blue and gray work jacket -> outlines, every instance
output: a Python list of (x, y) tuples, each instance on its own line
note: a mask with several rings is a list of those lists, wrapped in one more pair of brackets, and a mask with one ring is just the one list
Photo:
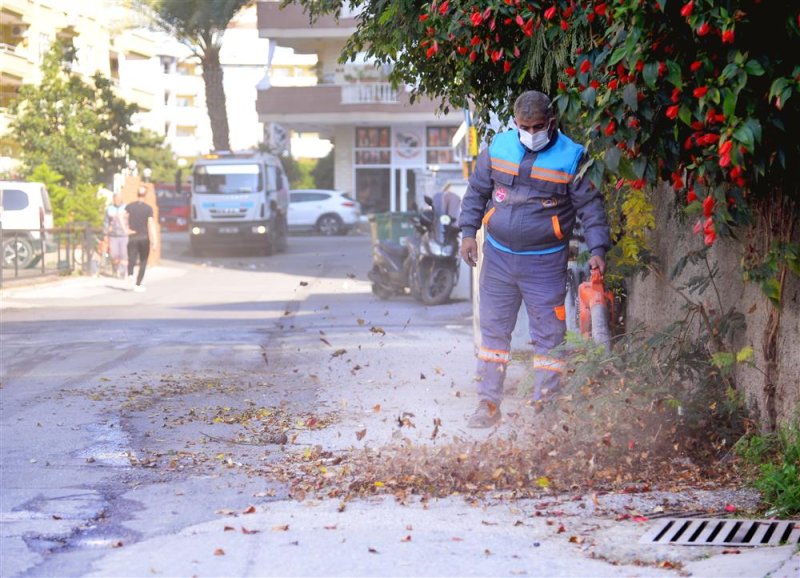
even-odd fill
[(577, 215), (581, 219), (587, 246), (592, 255), (603, 257), (610, 246), (610, 233), (600, 193), (585, 179), (576, 179), (576, 172), (584, 152), (583, 148), (559, 131), (545, 148), (538, 152), (533, 152), (522, 146), (516, 129), (496, 135), (490, 146), (481, 152), (462, 203), (459, 225), (465, 238), (475, 237), (478, 229), (483, 225), (489, 242), (503, 251), (520, 254), (541, 254), (556, 251), (566, 247), (572, 234)]

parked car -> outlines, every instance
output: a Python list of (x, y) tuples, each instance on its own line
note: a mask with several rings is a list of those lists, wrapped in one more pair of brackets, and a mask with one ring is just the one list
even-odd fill
[(299, 231), (316, 231), (325, 235), (343, 235), (359, 222), (361, 211), (361, 205), (348, 193), (334, 190), (318, 189), (290, 190), (290, 199), (288, 211), (288, 225), (290, 230)]
[[(47, 249), (42, 246), (42, 230), (51, 230), (53, 226), (53, 212), (49, 194), (44, 184), (33, 182), (11, 181), (0, 181), (0, 225), (3, 231), (3, 267), (15, 267), (24, 268), (32, 266), (41, 258), (43, 251)], [(48, 241), (46, 233), (44, 241)]]
[(190, 209), (190, 198), (188, 193), (178, 193), (174, 192), (174, 186), (167, 188), (163, 185), (156, 185), (157, 203), (159, 211), (159, 222), (162, 230), (166, 231), (179, 232), (188, 230)]

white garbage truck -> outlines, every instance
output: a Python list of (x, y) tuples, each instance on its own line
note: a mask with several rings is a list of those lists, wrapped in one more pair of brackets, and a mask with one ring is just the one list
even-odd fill
[(194, 163), (191, 190), (190, 234), (191, 248), (194, 255), (199, 255), (208, 250), (220, 249), (235, 250), (250, 248), (266, 255), (285, 250), (287, 246), (288, 181), (279, 158), (271, 154), (256, 152), (217, 152), (205, 155)]

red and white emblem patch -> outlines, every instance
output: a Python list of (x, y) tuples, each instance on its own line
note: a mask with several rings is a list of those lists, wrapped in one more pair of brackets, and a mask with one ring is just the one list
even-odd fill
[(505, 200), (506, 196), (506, 190), (502, 187), (498, 187), (495, 191), (494, 197), (496, 202), (501, 203)]

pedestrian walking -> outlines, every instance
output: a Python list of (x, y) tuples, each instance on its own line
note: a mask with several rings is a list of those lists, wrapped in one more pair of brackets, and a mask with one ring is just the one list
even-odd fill
[(151, 249), (157, 249), (157, 237), (153, 209), (143, 200), (147, 193), (147, 188), (141, 185), (137, 192), (138, 200), (128, 205), (125, 210), (128, 214), (130, 231), (128, 246), (128, 276), (132, 279), (137, 260), (139, 264), (138, 272), (135, 283), (134, 291), (144, 291), (146, 287), (142, 283)]
[(115, 193), (112, 199), (112, 204), (106, 208), (104, 228), (107, 239), (106, 245), (111, 258), (114, 276), (125, 280), (128, 264), (129, 219), (126, 207), (123, 203), (121, 194)]
[(550, 98), (539, 91), (528, 91), (519, 96), (514, 103), (514, 118), (517, 128), (496, 135), (489, 146), (480, 153), (463, 200), (459, 222), (463, 235), (461, 256), (469, 266), (476, 267), (478, 257), (477, 230), (484, 227), (483, 258), (479, 281), (481, 344), (477, 352), (478, 408), (468, 421), (468, 427), (486, 428), (499, 422), (506, 368), (511, 359), (511, 338), (520, 306), (524, 302), (530, 322), (529, 331), (533, 349), (532, 367), (534, 380), (531, 402), (537, 409), (558, 387), (565, 363), (554, 350), (563, 340), (565, 333), (565, 301), (569, 241), (578, 216), (582, 222), (587, 246), (591, 254), (589, 266), (603, 271), (605, 254), (610, 246), (610, 233), (601, 196), (588, 180), (576, 176), (585, 149), (560, 132)]

